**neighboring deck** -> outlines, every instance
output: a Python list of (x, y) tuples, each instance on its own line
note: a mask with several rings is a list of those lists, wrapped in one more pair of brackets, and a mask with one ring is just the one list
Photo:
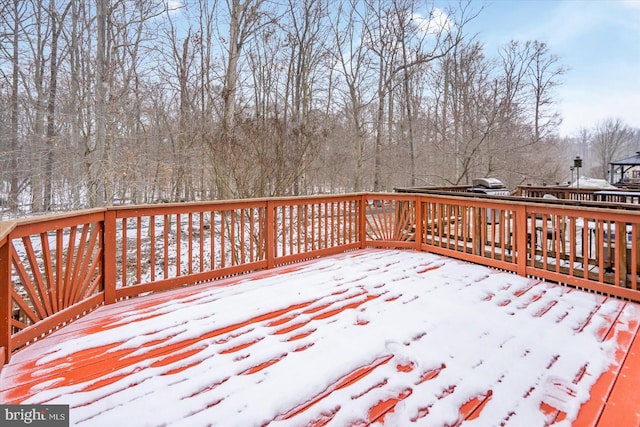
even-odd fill
[(393, 426), (416, 425), (541, 426), (570, 421), (579, 426), (640, 426), (640, 341), (638, 337), (639, 305), (513, 275), (428, 253), (370, 248), (213, 282), (145, 296), (102, 307), (13, 355), (0, 374), (0, 403), (69, 403), (72, 424), (122, 426), (150, 425), (297, 426), (316, 425), (359, 426), (378, 422)]

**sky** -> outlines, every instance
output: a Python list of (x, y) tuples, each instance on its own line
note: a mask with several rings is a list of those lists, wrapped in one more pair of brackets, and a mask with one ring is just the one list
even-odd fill
[(640, 0), (489, 0), (476, 5), (485, 7), (469, 27), (485, 45), (487, 52), (497, 52), (498, 47), (512, 40), (537, 40), (547, 43), (551, 52), (559, 57), (560, 62), (567, 70), (557, 91), (560, 111), (563, 121), (559, 128), (560, 136), (574, 136), (580, 128), (592, 128), (607, 118), (620, 118), (629, 126), (640, 128)]

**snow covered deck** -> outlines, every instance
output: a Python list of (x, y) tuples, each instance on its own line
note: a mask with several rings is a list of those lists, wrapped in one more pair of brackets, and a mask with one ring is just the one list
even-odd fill
[(72, 425), (105, 426), (167, 425), (280, 426), (359, 426), (377, 423), (393, 426), (415, 425), (524, 426), (565, 425), (640, 426), (640, 341), (637, 337), (640, 312), (639, 305), (505, 273), (428, 253), (400, 250), (366, 249), (106, 305), (15, 354), (0, 373), (0, 403), (69, 403)]

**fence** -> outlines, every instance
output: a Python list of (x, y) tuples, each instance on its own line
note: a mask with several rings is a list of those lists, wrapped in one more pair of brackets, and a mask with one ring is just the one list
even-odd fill
[(640, 212), (626, 210), (536, 203), (445, 195), (411, 194), (365, 194), (244, 200), (107, 208), (0, 223), (0, 360), (0, 367), (12, 353), (100, 306), (147, 293), (201, 282), (365, 247), (397, 247), (431, 252), (633, 300), (639, 301), (638, 280), (640, 261)]

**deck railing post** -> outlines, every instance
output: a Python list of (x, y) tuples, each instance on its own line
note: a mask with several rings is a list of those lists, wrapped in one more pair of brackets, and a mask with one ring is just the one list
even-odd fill
[(265, 247), (266, 252), (267, 268), (270, 269), (275, 266), (275, 247), (276, 243), (275, 226), (275, 210), (276, 206), (272, 200), (267, 200), (266, 213)]
[(111, 304), (116, 302), (116, 210), (107, 210), (104, 212), (103, 235), (102, 243), (103, 257), (102, 264), (103, 270), (103, 281), (104, 303)]
[(11, 337), (12, 333), (11, 328), (11, 289), (12, 285), (11, 278), (11, 266), (12, 264), (10, 246), (11, 248), (11, 234), (7, 234), (6, 240), (0, 241), (0, 370), (4, 363), (9, 361), (11, 354)]
[(527, 264), (528, 244), (527, 215), (527, 206), (523, 205), (515, 207), (515, 229), (514, 229), (516, 246), (514, 254), (516, 257), (516, 270), (517, 274), (523, 277), (526, 277)]
[(360, 248), (363, 249), (366, 247), (366, 210), (368, 202), (368, 194), (364, 193), (360, 198), (359, 219), (359, 236)]
[(414, 238), (416, 246), (416, 250), (419, 251), (421, 250), (423, 232), (422, 213), (422, 196), (416, 196), (414, 210), (415, 208), (415, 212), (414, 219), (415, 225)]

